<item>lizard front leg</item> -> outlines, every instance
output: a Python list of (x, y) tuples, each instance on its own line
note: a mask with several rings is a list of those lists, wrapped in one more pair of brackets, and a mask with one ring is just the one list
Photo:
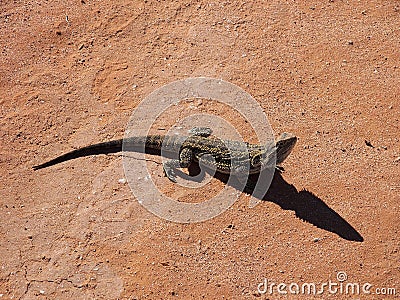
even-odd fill
[[(171, 181), (176, 182), (176, 176), (175, 169), (180, 168), (188, 168), (193, 160), (193, 153), (190, 147), (184, 145), (179, 154), (179, 159), (174, 159), (170, 160), (163, 164), (164, 171), (166, 175)], [(195, 127), (189, 130), (190, 136), (195, 136), (208, 137), (213, 133), (212, 129), (207, 127)]]
[(191, 149), (187, 147), (185, 147), (180, 151), (179, 155), (179, 159), (172, 159), (168, 161), (163, 164), (164, 171), (167, 177), (173, 182), (177, 182), (176, 180), (176, 176), (175, 169), (180, 168), (188, 168), (191, 163), (193, 159), (193, 153)]

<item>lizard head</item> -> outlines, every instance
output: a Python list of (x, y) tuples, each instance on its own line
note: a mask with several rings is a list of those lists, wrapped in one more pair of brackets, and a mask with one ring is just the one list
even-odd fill
[(276, 165), (280, 165), (288, 156), (291, 152), (295, 145), (297, 141), (297, 137), (294, 135), (290, 133), (284, 133), (280, 135), (276, 141)]
[(275, 143), (267, 143), (266, 148), (261, 150), (257, 149), (249, 152), (249, 160), (244, 157), (238, 160), (243, 164), (250, 163), (250, 173), (256, 172), (263, 168), (263, 166), (267, 166), (271, 164), (271, 159), (274, 155), (276, 159), (275, 164), (277, 166), (281, 164), (287, 157), (291, 152), (295, 145), (297, 141), (297, 137), (295, 135), (288, 133), (282, 133), (277, 139)]

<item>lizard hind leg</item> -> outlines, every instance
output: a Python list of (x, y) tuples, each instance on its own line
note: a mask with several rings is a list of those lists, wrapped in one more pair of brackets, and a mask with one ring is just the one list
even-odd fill
[(184, 148), (180, 151), (179, 158), (180, 159), (172, 159), (168, 161), (163, 164), (164, 171), (166, 175), (171, 181), (177, 183), (175, 169), (180, 168), (188, 168), (191, 163), (193, 159), (193, 154), (191, 149), (189, 148)]
[(213, 132), (211, 128), (207, 127), (195, 127), (191, 129), (190, 128), (189, 133), (193, 136), (198, 136), (205, 137), (209, 137), (212, 133)]

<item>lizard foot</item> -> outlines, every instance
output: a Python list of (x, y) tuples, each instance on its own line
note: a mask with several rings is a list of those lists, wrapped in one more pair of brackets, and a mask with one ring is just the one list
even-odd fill
[(179, 160), (170, 160), (166, 162), (163, 165), (164, 172), (168, 179), (175, 183), (177, 182), (176, 178), (177, 178), (175, 171), (176, 168), (180, 166)]
[(207, 127), (195, 127), (191, 129), (190, 128), (189, 133), (194, 136), (198, 136), (207, 137), (211, 135), (213, 131), (212, 130), (211, 128)]

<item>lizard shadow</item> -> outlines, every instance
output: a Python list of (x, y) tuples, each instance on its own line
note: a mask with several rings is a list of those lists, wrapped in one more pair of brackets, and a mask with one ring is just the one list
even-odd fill
[[(329, 231), (338, 235), (344, 239), (351, 241), (363, 242), (364, 240), (360, 233), (343, 218), (318, 197), (312, 193), (306, 190), (302, 190), (298, 191), (294, 186), (286, 182), (279, 171), (275, 171), (271, 184), (266, 194), (260, 200), (273, 202), (285, 210), (290, 210), (294, 211), (297, 217), (319, 228)], [(228, 182), (231, 186), (240, 190), (241, 184), (236, 185), (234, 181), (229, 181), (229, 175), (219, 173), (215, 173), (213, 177), (227, 184)], [(194, 166), (189, 169), (189, 174), (197, 175), (202, 172), (199, 167)], [(256, 182), (258, 175), (251, 175), (249, 180)], [(247, 187), (244, 192), (248, 194), (252, 194), (253, 190)]]
[(280, 172), (275, 172), (271, 185), (267, 193), (262, 200), (266, 201), (270, 201), (279, 205), (282, 209), (294, 211), (297, 217), (314, 225), (320, 228), (334, 233), (347, 240), (361, 242), (364, 240), (360, 233), (343, 218), (318, 197), (312, 193), (306, 190), (302, 190), (298, 191), (295, 187), (284, 180)]
[[(298, 191), (294, 186), (286, 182), (279, 171), (275, 171), (270, 187), (264, 197), (258, 199), (264, 201), (269, 201), (279, 205), (282, 209), (294, 211), (297, 217), (319, 228), (329, 231), (338, 235), (344, 239), (351, 241), (363, 242), (364, 240), (360, 233), (343, 218), (318, 197), (312, 193), (306, 190), (302, 190)], [(242, 191), (243, 184), (235, 180), (229, 180), (229, 175), (224, 174), (217, 172), (212, 174), (207, 168), (203, 169), (198, 163), (192, 163), (188, 169), (189, 175), (177, 169), (176, 175), (185, 179), (200, 182), (204, 179), (206, 172), (215, 178), (225, 183), (230, 185), (240, 191)], [(252, 188), (246, 187), (243, 192), (254, 196)], [(251, 175), (249, 179), (253, 182), (257, 182), (258, 175)], [(159, 151), (150, 150), (145, 153), (156, 155), (160, 155)]]

